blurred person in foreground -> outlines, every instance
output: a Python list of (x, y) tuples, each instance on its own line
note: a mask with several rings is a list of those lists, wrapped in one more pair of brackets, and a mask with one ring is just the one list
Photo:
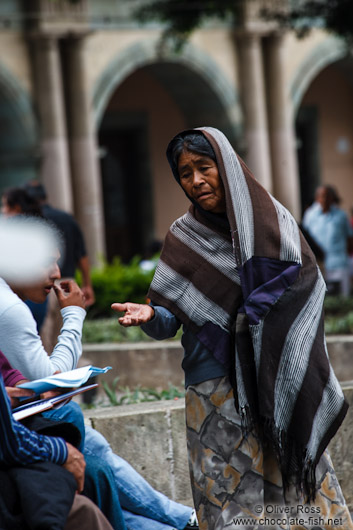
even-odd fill
[[(0, 527), (4, 529), (23, 530), (31, 528), (75, 530), (112, 530), (111, 526), (98, 508), (88, 498), (78, 494), (83, 490), (84, 484), (85, 461), (83, 455), (70, 443), (64, 438), (68, 433), (68, 426), (60, 432), (60, 426), (55, 422), (41, 421), (36, 414), (31, 428), (13, 419), (11, 407), (18, 406), (20, 397), (31, 397), (32, 392), (16, 386), (26, 379), (18, 370), (13, 369), (0, 350)], [(54, 429), (55, 435), (50, 437), (50, 429)], [(33, 420), (30, 416), (27, 420)]]
[[(82, 284), (81, 289), (84, 295), (86, 308), (94, 304), (95, 298), (91, 280), (91, 272), (89, 259), (87, 253), (83, 234), (81, 229), (74, 217), (70, 214), (60, 209), (52, 207), (48, 202), (45, 187), (39, 182), (34, 180), (27, 182), (23, 189), (35, 200), (39, 203), (44, 217), (54, 223), (63, 236), (64, 246), (59, 263), (62, 279), (74, 279), (76, 271), (79, 268), (82, 278)], [(41, 329), (41, 336), (46, 349), (51, 351), (55, 346), (62, 324), (62, 320), (56, 298), (52, 293), (49, 298), (49, 306), (46, 318)]]
[[(186, 424), (191, 483), (200, 530), (222, 530), (226, 528), (257, 528), (318, 530), (331, 529), (330, 518), (341, 517), (340, 529), (353, 530), (353, 524), (326, 448), (344, 418), (348, 407), (326, 353), (323, 316), (325, 284), (313, 254), (290, 213), (259, 184), (221, 131), (209, 126), (182, 132), (171, 140), (167, 149), (167, 157), (175, 179), (191, 202), (188, 212), (173, 223), (166, 237), (159, 262), (148, 294), (151, 304), (113, 303), (112, 308), (125, 314), (118, 319), (122, 326), (140, 325), (149, 336), (159, 339), (171, 338), (182, 325), (186, 393)], [(264, 523), (269, 514), (280, 514), (272, 523)], [(302, 513), (321, 515), (315, 521)]]
[(324, 252), (324, 276), (330, 292), (331, 285), (338, 284), (338, 293), (346, 297), (350, 295), (350, 265), (349, 254), (353, 247), (353, 230), (351, 226), (347, 215), (338, 205), (340, 200), (335, 189), (332, 186), (324, 185), (317, 188), (315, 196), (315, 202), (305, 211), (302, 222), (304, 228), (316, 242)]
[[(43, 266), (36, 272), (37, 276), (29, 280), (18, 274), (14, 278), (0, 279), (0, 348), (12, 366), (22, 372), (25, 377), (31, 380), (51, 375), (57, 371), (67, 371), (75, 368), (82, 352), (81, 335), (85, 315), (83, 294), (73, 280), (60, 281), (60, 270), (57, 263), (60, 253), (52, 242), (53, 238), (49, 237), (49, 246)], [(198, 529), (197, 520), (193, 509), (170, 499), (156, 490), (125, 460), (113, 452), (107, 440), (97, 431), (90, 426), (82, 426), (84, 445), (82, 450), (87, 462), (100, 463), (109, 468), (111, 477), (108, 484), (108, 472), (104, 477), (104, 485), (109, 486), (110, 495), (118, 497), (115, 503), (100, 495), (103, 505), (97, 503), (116, 530), (124, 530), (125, 526), (130, 530), (169, 530)], [(41, 303), (53, 289), (59, 302), (63, 319), (63, 325), (55, 349), (48, 355), (36, 330), (33, 317), (22, 300), (29, 299)], [(45, 414), (53, 419), (71, 421), (77, 426), (77, 410), (65, 411), (65, 406)], [(7, 221), (7, 225), (3, 229), (7, 231), (12, 224), (17, 224), (22, 220), (15, 218)], [(43, 222), (26, 218), (21, 224), (30, 223), (31, 227)], [(121, 524), (113, 524), (113, 518), (118, 519), (121, 504), (122, 509)], [(70, 405), (80, 409), (75, 402)], [(47, 227), (50, 232), (55, 230), (51, 227)]]
[[(41, 207), (38, 201), (28, 193), (25, 189), (18, 187), (11, 187), (13, 188), (8, 188), (3, 192), (1, 212), (4, 217), (11, 217), (19, 215), (23, 215), (31, 217), (38, 217), (43, 218), (43, 215)], [(48, 303), (47, 299), (42, 303), (36, 303), (29, 300), (25, 301), (32, 313), (36, 321), (38, 331), (40, 332), (47, 313)]]

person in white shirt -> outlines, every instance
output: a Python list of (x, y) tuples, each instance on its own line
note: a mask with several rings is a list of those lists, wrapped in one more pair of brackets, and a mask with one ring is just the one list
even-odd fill
[[(73, 280), (60, 282), (60, 270), (57, 264), (60, 253), (57, 249), (51, 253), (42, 275), (38, 280), (29, 282), (0, 279), (0, 349), (13, 367), (21, 371), (25, 377), (31, 380), (51, 375), (55, 372), (74, 369), (82, 352), (82, 326), (86, 313), (84, 309), (85, 302), (83, 293)], [(113, 453), (107, 441), (101, 434), (90, 427), (85, 425), (84, 435), (85, 437), (83, 455), (87, 457), (99, 457), (109, 465), (113, 473), (125, 522), (128, 528), (143, 530), (165, 530), (191, 528), (198, 528), (197, 520), (193, 509), (173, 501), (154, 489), (124, 459)], [(52, 289), (54, 289), (59, 302), (63, 319), (63, 326), (53, 351), (49, 356), (44, 348), (31, 312), (24, 302), (27, 298), (40, 304), (46, 298)], [(56, 412), (58, 418), (63, 407)]]

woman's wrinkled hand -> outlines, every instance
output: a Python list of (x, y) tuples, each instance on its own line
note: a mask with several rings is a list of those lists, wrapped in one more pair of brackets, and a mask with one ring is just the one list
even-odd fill
[(154, 317), (154, 309), (150, 305), (144, 304), (139, 304), (127, 302), (125, 303), (114, 303), (111, 305), (112, 309), (118, 312), (125, 312), (124, 316), (120, 317), (118, 320), (121, 325), (125, 327), (134, 326), (140, 325), (149, 321)]

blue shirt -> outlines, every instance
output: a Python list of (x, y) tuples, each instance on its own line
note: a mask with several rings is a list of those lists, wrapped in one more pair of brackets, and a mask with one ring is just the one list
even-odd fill
[(303, 219), (303, 226), (310, 234), (323, 250), (325, 254), (324, 262), (326, 270), (344, 269), (349, 266), (349, 258), (347, 248), (347, 239), (353, 235), (353, 231), (351, 227), (347, 216), (345, 212), (336, 206), (332, 205), (328, 212), (324, 213), (321, 207), (318, 203), (314, 203), (305, 213)]
[(20, 423), (13, 419), (9, 399), (7, 395), (1, 374), (0, 375), (0, 465), (5, 466), (27, 465), (39, 461), (49, 461), (61, 465), (66, 461), (68, 454), (67, 446), (64, 440), (60, 438), (41, 435), (28, 429)]
[[(185, 386), (198, 383), (226, 375), (228, 372), (227, 368), (219, 362), (207, 348), (200, 342), (196, 335), (183, 325), (183, 335), (181, 340), (184, 350), (184, 358), (182, 364), (185, 374)], [(140, 326), (146, 334), (157, 340), (161, 340), (173, 337), (176, 333), (181, 325), (181, 321), (172, 313), (167, 309), (161, 306), (153, 306), (155, 313), (153, 319)]]

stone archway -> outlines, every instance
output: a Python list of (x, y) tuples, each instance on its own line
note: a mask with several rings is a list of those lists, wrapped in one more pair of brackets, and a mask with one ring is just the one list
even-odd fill
[(222, 129), (236, 148), (239, 142), (241, 126), (241, 115), (235, 90), (211, 59), (191, 45), (187, 45), (180, 56), (171, 51), (160, 54), (157, 40), (137, 43), (117, 57), (103, 74), (96, 85), (94, 93), (94, 104), (97, 127), (102, 156), (101, 163), (108, 260), (118, 254), (126, 260), (135, 254), (144, 254), (155, 240), (161, 240), (172, 221), (187, 209), (187, 202), (182, 192), (176, 188), (164, 155), (166, 145), (171, 137), (180, 130), (205, 125), (213, 126)]
[[(216, 63), (206, 54), (189, 43), (185, 47), (182, 54), (177, 54), (169, 49), (160, 51), (158, 39), (150, 39), (136, 43), (117, 56), (109, 65), (100, 77), (94, 88), (93, 95), (93, 101), (96, 123), (98, 128), (109, 100), (116, 89), (125, 79), (135, 71), (143, 67), (149, 67), (164, 85), (171, 91), (190, 118), (189, 126), (195, 126), (195, 117), (202, 118), (202, 100), (204, 104), (203, 110), (205, 115), (207, 95), (212, 96), (217, 102), (217, 117), (213, 118), (219, 122), (217, 126), (222, 129), (232, 142), (236, 142), (240, 137), (242, 126), (241, 108), (236, 90), (225, 76)], [(175, 84), (175, 74), (169, 77), (174, 66), (178, 70), (180, 84), (189, 83), (194, 83), (194, 91), (202, 96), (197, 112), (190, 114), (190, 109), (186, 108), (182, 97), (178, 95)], [(168, 76), (165, 69), (160, 67), (169, 68)]]
[(324, 167), (323, 150), (322, 112), (324, 108), (321, 101), (322, 95), (317, 99), (308, 96), (312, 91), (313, 87), (317, 87), (319, 80), (323, 83), (320, 92), (325, 92), (330, 75), (327, 71), (335, 64), (341, 63), (347, 55), (347, 48), (342, 41), (334, 37), (329, 37), (324, 40), (311, 51), (297, 69), (290, 84), (290, 92), (293, 105), (293, 119), (295, 123), (297, 142), (297, 152), (301, 195), (302, 211), (310, 204), (314, 197), (316, 188), (323, 180)]
[(16, 79), (4, 66), (0, 64), (0, 128), (7, 133), (1, 135), (0, 144), (0, 160), (1, 174), (0, 193), (5, 187), (20, 184), (36, 176), (36, 171), (39, 159), (39, 147), (37, 125), (30, 100), (24, 89)]
[(343, 58), (347, 55), (347, 48), (344, 42), (338, 38), (334, 37), (328, 37), (313, 49), (310, 54), (307, 55), (295, 72), (290, 83), (290, 94), (292, 102), (294, 117), (297, 113), (303, 97), (308, 88), (317, 75), (327, 66)]

